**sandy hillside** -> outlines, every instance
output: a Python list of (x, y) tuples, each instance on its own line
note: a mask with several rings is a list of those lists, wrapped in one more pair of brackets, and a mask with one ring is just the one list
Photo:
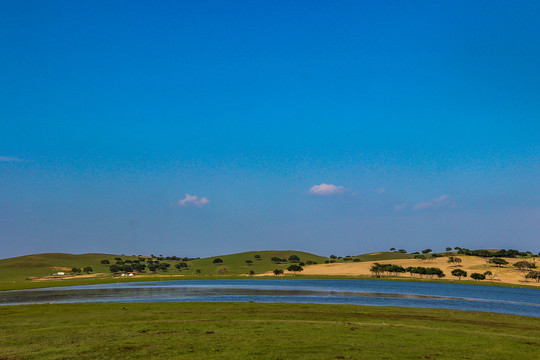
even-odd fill
[[(412, 266), (437, 267), (441, 269), (446, 275), (445, 279), (454, 279), (458, 282), (457, 278), (451, 275), (451, 271), (457, 268), (461, 268), (468, 273), (467, 279), (470, 279), (470, 274), (474, 272), (483, 273), (488, 270), (492, 272), (494, 276), (492, 281), (505, 283), (535, 285), (540, 287), (540, 283), (530, 279), (526, 283), (523, 272), (518, 271), (510, 265), (522, 259), (506, 259), (510, 264), (500, 268), (487, 263), (487, 259), (470, 256), (457, 256), (462, 259), (461, 267), (456, 267), (454, 264), (448, 263), (448, 257), (437, 258), (431, 261), (420, 260), (416, 259), (405, 259), (385, 260), (377, 261), (382, 264), (393, 264), (400, 265), (404, 267)], [(351, 276), (364, 275), (371, 275), (370, 268), (376, 261), (368, 262), (359, 262), (323, 264), (305, 266), (302, 274), (309, 275), (347, 275)], [(410, 277), (409, 273), (401, 275), (403, 277)]]

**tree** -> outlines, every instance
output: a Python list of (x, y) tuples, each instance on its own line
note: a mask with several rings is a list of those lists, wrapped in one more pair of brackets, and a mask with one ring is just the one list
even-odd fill
[(395, 251), (396, 249), (392, 247), (391, 249), (390, 247), (390, 251)]
[(501, 265), (506, 265), (509, 263), (506, 260), (498, 257), (496, 257), (489, 259), (488, 262), (489, 263), (496, 265), (497, 267), (501, 267)]
[(132, 266), (134, 271), (141, 272), (145, 270), (146, 266), (147, 265), (143, 264), (137, 263), (139, 264), (133, 264)]
[(513, 264), (513, 266), (517, 268), (519, 270), (524, 270), (528, 269), (529, 270), (536, 267), (535, 264), (524, 260), (523, 261), (519, 261)]
[(255, 254), (254, 257), (256, 260), (261, 260), (261, 255), (257, 254)]
[(446, 251), (448, 252), (452, 251), (452, 248), (450, 247), (446, 247)]
[(377, 277), (380, 277), (381, 272), (383, 272), (383, 265), (379, 263), (376, 262), (371, 266), (370, 271), (371, 272)]
[(88, 266), (86, 267), (84, 267), (83, 271), (88, 274), (92, 272), (93, 272), (93, 271), (92, 267)]
[(224, 275), (228, 273), (229, 271), (227, 267), (223, 266), (217, 269), (217, 271), (220, 275)]
[(472, 278), (477, 281), (480, 280), (485, 280), (485, 275), (480, 273), (473, 273), (469, 276)]
[(414, 256), (414, 260), (415, 259), (425, 260), (427, 258), (425, 257), (427, 256), (418, 254)]
[(76, 267), (72, 267), (71, 272), (75, 274), (77, 273), (81, 273), (82, 271), (80, 268)]
[(188, 264), (185, 262), (181, 262), (179, 263), (178, 263), (174, 266), (179, 270), (189, 269), (188, 268)]
[(404, 249), (399, 249), (397, 252), (400, 253), (405, 254), (408, 252)]
[(170, 266), (170, 264), (168, 263), (160, 263), (158, 267), (159, 269), (163, 271), (167, 271)]
[(540, 282), (540, 272), (538, 271), (530, 271), (525, 275), (525, 279), (534, 279), (537, 281), (535, 282)]
[(133, 266), (129, 264), (125, 264), (121, 266), (119, 265), (121, 267), (121, 271), (128, 272), (133, 272)]
[(433, 249), (428, 249), (430, 248), (422, 250), (422, 254), (427, 254), (433, 251), (431, 250)]
[(157, 265), (153, 263), (149, 264), (148, 265), (148, 270), (152, 272), (156, 272), (157, 268), (158, 270), (158, 265)]
[(122, 258), (118, 257), (115, 257), (114, 260), (118, 261), (122, 261)]
[(285, 272), (281, 269), (276, 269), (274, 270), (273, 271), (274, 275), (278, 276), (284, 273)]
[(249, 275), (250, 276), (254, 276), (255, 274), (256, 273), (252, 270), (250, 270)]
[(292, 265), (291, 265), (286, 269), (289, 271), (294, 273), (295, 274), (297, 273), (295, 272), (299, 272), (303, 271), (303, 268), (301, 266), (294, 264)]
[(107, 265), (110, 264), (110, 261), (106, 259), (102, 260), (101, 259), (101, 264)]
[(112, 264), (114, 265), (110, 265), (109, 269), (111, 273), (116, 273), (121, 271), (121, 269), (120, 265)]
[(195, 271), (196, 275), (201, 275), (202, 272), (201, 269), (196, 269)]
[(300, 260), (300, 258), (296, 255), (291, 255), (290, 257), (289, 255), (288, 261), (291, 262), (299, 262)]
[(489, 271), (486, 271), (482, 274), (486, 277), (490, 279), (493, 279), (493, 274), (492, 272), (488, 270)]
[(245, 260), (245, 261), (248, 266), (251, 265), (252, 265), (253, 261), (248, 259), (249, 260)]
[(467, 277), (467, 272), (461, 269), (455, 269), (451, 271), (451, 273), (452, 275), (458, 277), (458, 281), (459, 279), (460, 281), (461, 277)]
[(215, 258), (213, 261), (214, 264), (223, 263), (223, 260), (220, 258)]

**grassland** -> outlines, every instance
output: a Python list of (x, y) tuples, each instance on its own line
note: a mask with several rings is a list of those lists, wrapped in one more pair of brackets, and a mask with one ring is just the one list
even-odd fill
[(223, 303), (91, 303), (0, 307), (0, 359), (191, 359), (451, 359), (498, 359), (535, 358), (539, 353), (540, 319), (508, 315), (432, 309), (421, 309), (340, 305)]
[[(252, 271), (258, 274), (278, 269), (286, 269), (289, 263), (276, 264), (271, 261), (272, 257), (287, 258), (292, 255), (296, 255), (303, 261), (310, 260), (317, 263), (323, 263), (327, 258), (304, 252), (296, 251), (257, 251), (211, 257), (187, 261), (190, 269), (179, 271), (174, 266), (181, 260), (161, 260), (172, 265), (168, 271), (147, 272), (139, 274), (132, 279), (113, 277), (109, 270), (109, 265), (101, 265), (101, 260), (109, 260), (111, 264), (115, 263), (114, 258), (119, 257), (125, 260), (136, 260), (139, 256), (132, 256), (96, 253), (77, 255), (58, 253), (37, 254), (5, 259), (0, 260), (0, 290), (8, 290), (54, 286), (77, 285), (103, 283), (122, 281), (144, 281), (174, 279), (205, 279), (219, 277), (244, 277)], [(44, 281), (30, 280), (26, 279), (45, 277), (59, 271), (69, 272), (72, 267), (83, 268), (87, 266), (92, 267), (94, 276), (86, 278), (82, 276), (70, 277), (63, 279), (51, 279)], [(224, 261), (218, 264), (212, 262), (218, 257)], [(255, 259), (255, 255), (260, 255), (260, 260)], [(249, 265), (246, 260), (253, 261)], [(196, 274), (198, 269), (201, 274)]]
[[(87, 254), (77, 255), (57, 253), (38, 254), (0, 260), (0, 290), (9, 290), (74, 285), (79, 285), (134, 281), (139, 281), (244, 278), (252, 271), (258, 276), (272, 276), (273, 269), (285, 269), (291, 264), (287, 263), (276, 264), (271, 259), (275, 257), (286, 260), (292, 255), (298, 256), (302, 262), (310, 261), (318, 264), (305, 266), (303, 273), (294, 275), (298, 277), (343, 279), (372, 279), (369, 269), (374, 262), (391, 263), (405, 266), (434, 266), (443, 269), (446, 275), (444, 279), (429, 279), (412, 277), (407, 274), (391, 278), (392, 280), (454, 282), (458, 279), (450, 275), (451, 270), (456, 267), (447, 263), (448, 257), (441, 257), (425, 264), (420, 260), (413, 259), (414, 255), (394, 252), (379, 252), (332, 260), (334, 263), (324, 264), (331, 259), (304, 252), (294, 251), (255, 251), (185, 261), (189, 264), (189, 270), (179, 270), (174, 267), (182, 260), (160, 260), (171, 264), (169, 271), (163, 271), (138, 273), (133, 277), (114, 277), (109, 270), (109, 265), (102, 265), (100, 261), (106, 259), (115, 264), (114, 258), (120, 257), (124, 260), (137, 260), (139, 256), (132, 256), (108, 254)], [(478, 282), (461, 278), (460, 283), (471, 283), (489, 285), (531, 287), (539, 288), (540, 283), (531, 280), (525, 283), (523, 273), (510, 266), (496, 267), (486, 262), (486, 258), (471, 256), (460, 256), (463, 260), (461, 267), (470, 273), (492, 271), (494, 275), (494, 280)], [(72, 267), (83, 268), (90, 265), (95, 271), (90, 275), (65, 276), (61, 278), (49, 278), (44, 281), (47, 276), (58, 271), (69, 272)], [(224, 261), (218, 264), (212, 262), (218, 257)], [(508, 259), (511, 263), (521, 259)], [(294, 276), (286, 271), (284, 276)], [(534, 262), (535, 258), (526, 259)], [(246, 259), (252, 262), (247, 264)]]

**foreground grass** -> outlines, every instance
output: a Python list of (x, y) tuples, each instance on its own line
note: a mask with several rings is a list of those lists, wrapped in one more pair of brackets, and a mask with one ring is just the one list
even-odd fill
[(539, 352), (540, 322), (539, 318), (435, 309), (423, 309), (337, 305), (293, 304), (224, 303), (92, 303), (18, 306), (0, 307), (0, 359), (148, 359), (412, 359), (501, 359), (534, 358)]

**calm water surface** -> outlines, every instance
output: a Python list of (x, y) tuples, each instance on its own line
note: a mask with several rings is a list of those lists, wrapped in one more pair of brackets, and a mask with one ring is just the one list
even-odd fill
[(274, 302), (297, 303), (345, 304), (434, 308), (495, 312), (540, 317), (540, 289), (533, 289), (441, 283), (390, 281), (347, 280), (291, 279), (243, 279), (241, 280), (214, 280), (143, 282), (76, 286), (0, 292), (0, 305), (8, 305), (52, 303), (99, 302)]

